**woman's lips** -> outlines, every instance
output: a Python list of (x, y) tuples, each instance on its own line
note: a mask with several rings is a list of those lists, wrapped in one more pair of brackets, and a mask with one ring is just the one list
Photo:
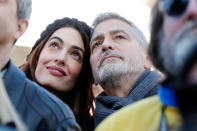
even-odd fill
[(47, 68), (50, 73), (55, 76), (61, 76), (59, 77), (66, 76), (66, 74), (62, 68), (55, 66), (48, 66)]

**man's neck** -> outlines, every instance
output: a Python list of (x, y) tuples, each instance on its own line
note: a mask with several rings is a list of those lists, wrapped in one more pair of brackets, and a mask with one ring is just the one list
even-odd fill
[(8, 63), (11, 51), (12, 47), (12, 45), (8, 44), (1, 44), (0, 42), (0, 70), (2, 70), (4, 66)]
[(105, 82), (102, 86), (107, 96), (112, 96), (123, 97), (127, 97), (129, 92), (130, 92), (131, 89), (134, 84), (140, 76), (142, 74), (140, 74), (134, 78), (129, 77), (123, 78), (125, 79), (120, 79), (120, 78), (116, 80), (110, 81)]
[(112, 96), (123, 97), (127, 97), (129, 92), (130, 91), (133, 84), (126, 84), (124, 85), (123, 85), (119, 87), (115, 86), (117, 87), (108, 88), (110, 89), (105, 89), (104, 92), (105, 92), (107, 96)]

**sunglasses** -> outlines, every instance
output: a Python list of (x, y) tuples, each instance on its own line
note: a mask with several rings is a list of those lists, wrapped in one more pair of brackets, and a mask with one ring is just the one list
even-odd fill
[(180, 17), (186, 10), (189, 2), (189, 0), (159, 0), (159, 5), (162, 11), (163, 11), (169, 15), (170, 16), (176, 17)]

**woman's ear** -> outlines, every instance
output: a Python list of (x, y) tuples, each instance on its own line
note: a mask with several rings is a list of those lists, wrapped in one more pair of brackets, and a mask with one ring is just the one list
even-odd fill
[(152, 67), (152, 63), (150, 58), (147, 54), (145, 57), (144, 68), (146, 69), (150, 69)]
[(15, 41), (16, 40), (22, 35), (23, 35), (26, 30), (28, 26), (28, 24), (29, 24), (27, 19), (20, 19), (19, 21), (18, 19), (18, 24), (16, 32), (14, 36)]

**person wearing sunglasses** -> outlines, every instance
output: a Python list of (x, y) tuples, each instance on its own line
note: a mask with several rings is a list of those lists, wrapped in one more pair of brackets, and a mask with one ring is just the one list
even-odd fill
[(197, 130), (197, 104), (194, 103), (197, 98), (197, 54), (197, 0), (157, 0), (152, 10), (151, 25), (151, 36), (149, 48), (149, 53), (155, 67), (165, 74), (166, 77), (161, 84), (157, 95), (144, 99), (138, 102), (123, 108), (110, 116), (99, 125), (96, 131), (108, 130), (109, 131), (129, 130), (138, 131), (160, 131), (183, 130), (192, 131)]

